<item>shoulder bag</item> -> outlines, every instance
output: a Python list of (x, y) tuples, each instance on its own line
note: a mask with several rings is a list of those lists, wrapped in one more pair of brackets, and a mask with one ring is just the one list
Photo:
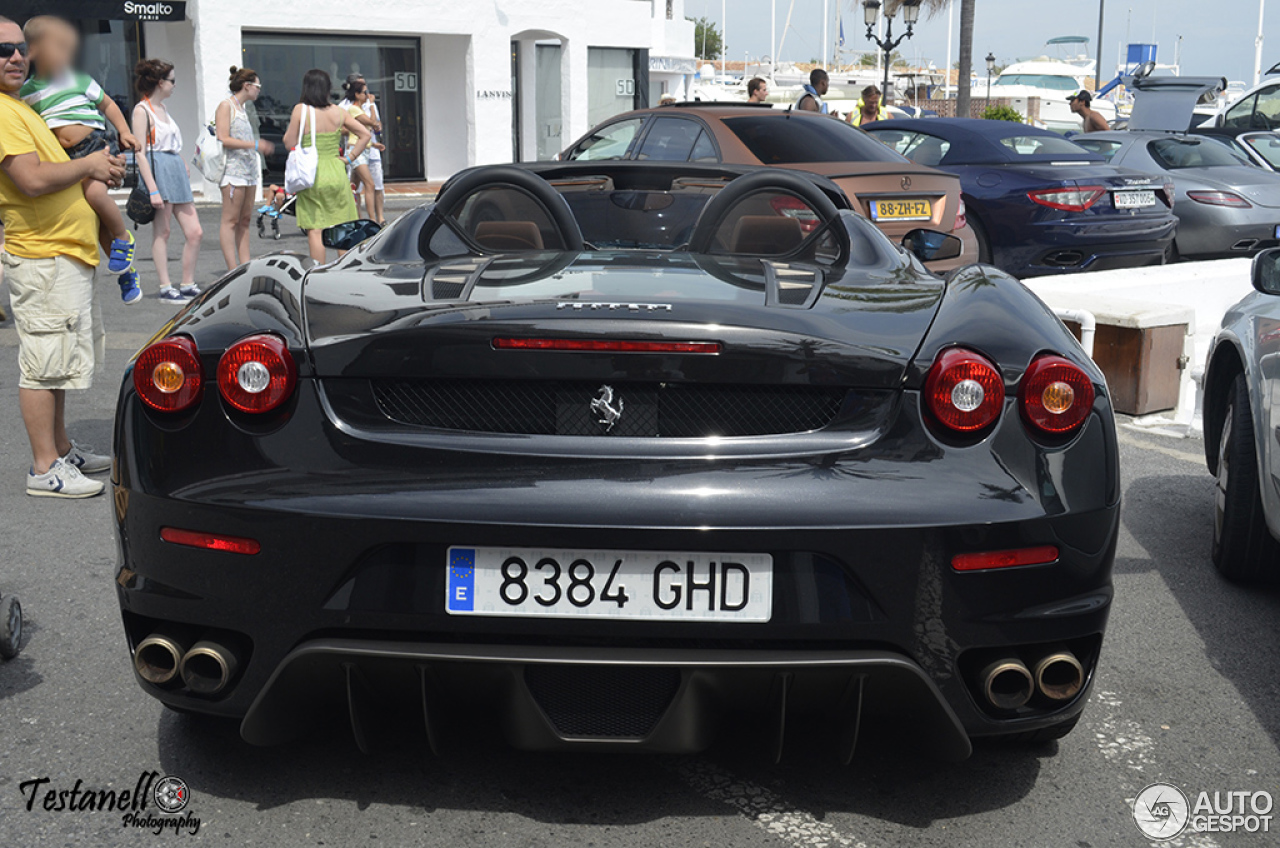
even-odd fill
[[(299, 132), (299, 143), (290, 151), (286, 162), (285, 175), (285, 191), (292, 195), (315, 186), (319, 162), (319, 154), (316, 144), (316, 119), (314, 107), (307, 106), (303, 113), (302, 122)], [(309, 125), (310, 133), (310, 148), (301, 145), (302, 133)]]
[[(210, 182), (219, 183), (225, 174), (226, 164), (226, 153), (224, 145), (217, 136), (216, 117), (206, 128), (206, 132), (201, 133), (197, 136), (195, 151), (192, 160), (193, 166)], [(234, 105), (232, 108), (230, 120), (235, 118)]]
[[(131, 168), (135, 171), (135, 183), (129, 195), (126, 206), (126, 214), (135, 223), (135, 227), (152, 223), (155, 217), (156, 209), (151, 202), (150, 192), (140, 174), (136, 174), (138, 168), (137, 159), (139, 153), (134, 152)], [(155, 177), (155, 168), (153, 150), (154, 139), (152, 135), (151, 117), (147, 112), (148, 130), (145, 142), (154, 181)]]

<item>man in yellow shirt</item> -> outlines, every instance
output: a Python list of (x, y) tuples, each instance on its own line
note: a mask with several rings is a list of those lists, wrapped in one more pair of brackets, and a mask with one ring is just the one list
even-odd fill
[(95, 361), (95, 332), (101, 332), (93, 305), (94, 271), (99, 262), (97, 217), (84, 198), (81, 182), (90, 178), (117, 185), (123, 177), (123, 160), (103, 151), (72, 162), (47, 126), (18, 96), (28, 74), (27, 49), (21, 28), (9, 19), (0, 17), (0, 209), (5, 235), (3, 259), (19, 341), (19, 404), (33, 452), (33, 464), (26, 481), (28, 495), (87, 498), (101, 493), (104, 485), (83, 475), (110, 470), (110, 460), (72, 442), (65, 429), (65, 390), (90, 388)]

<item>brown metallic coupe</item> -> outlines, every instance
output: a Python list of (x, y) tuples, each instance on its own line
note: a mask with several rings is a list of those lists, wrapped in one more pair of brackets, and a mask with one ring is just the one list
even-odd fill
[[(966, 223), (959, 177), (909, 161), (861, 130), (826, 115), (737, 104), (688, 103), (623, 113), (592, 129), (559, 155), (560, 161), (619, 161), (681, 162), (774, 167), (805, 171), (828, 177), (839, 185), (856, 209), (896, 242), (911, 230), (922, 227), (954, 234), (965, 245), (961, 257), (927, 263), (937, 273), (979, 261), (977, 241)], [(778, 214), (803, 218), (808, 210), (779, 208)]]

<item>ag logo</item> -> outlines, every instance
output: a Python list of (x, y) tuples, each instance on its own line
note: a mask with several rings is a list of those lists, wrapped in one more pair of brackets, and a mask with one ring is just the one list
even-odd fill
[(1154, 783), (1143, 789), (1134, 800), (1132, 811), (1135, 822), (1144, 835), (1157, 840), (1169, 840), (1181, 834), (1187, 825), (1190, 811), (1188, 801), (1184, 793), (1175, 786), (1165, 783)]
[(189, 793), (187, 785), (182, 779), (172, 776), (165, 776), (154, 785), (153, 796), (156, 804), (164, 813), (175, 814), (186, 808), (189, 802)]

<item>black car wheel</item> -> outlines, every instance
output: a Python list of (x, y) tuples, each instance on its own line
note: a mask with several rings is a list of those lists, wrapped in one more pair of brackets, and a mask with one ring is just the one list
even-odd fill
[(973, 216), (969, 216), (968, 221), (968, 225), (972, 230), (978, 245), (979, 262), (985, 264), (992, 264), (992, 254), (988, 237), (982, 224)]
[(1256, 447), (1246, 376), (1240, 373), (1233, 382), (1224, 417), (1218, 451), (1214, 522), (1213, 561), (1223, 576), (1234, 581), (1275, 580), (1280, 547), (1267, 528), (1259, 487)]
[(21, 606), (15, 597), (9, 596), (0, 601), (0, 657), (11, 659), (17, 656), (21, 648), (22, 630), (22, 617)]

